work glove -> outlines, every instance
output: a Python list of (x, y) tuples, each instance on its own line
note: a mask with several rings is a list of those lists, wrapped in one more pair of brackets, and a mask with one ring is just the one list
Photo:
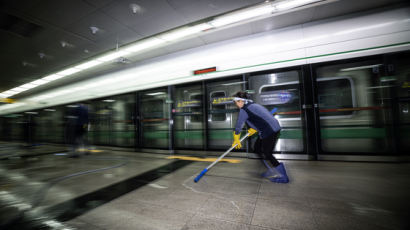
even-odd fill
[(252, 128), (249, 128), (248, 131), (249, 137), (258, 132), (258, 131)]
[(235, 132), (233, 132), (233, 137), (234, 141), (233, 142), (232, 147), (235, 146), (235, 149), (240, 149), (242, 146), (240, 140), (240, 132), (239, 134), (235, 134)]

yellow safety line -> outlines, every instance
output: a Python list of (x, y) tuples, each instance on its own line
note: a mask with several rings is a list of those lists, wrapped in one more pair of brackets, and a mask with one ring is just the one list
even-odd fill
[[(196, 157), (178, 156), (170, 156), (166, 158), (169, 159), (178, 159), (182, 160), (197, 161), (209, 162), (213, 162), (218, 159), (216, 158), (202, 158)], [(240, 163), (241, 161), (242, 160), (234, 159), (221, 159), (220, 161), (231, 163)]]
[(78, 149), (79, 152), (93, 152), (95, 153), (100, 152), (104, 152), (101, 150), (96, 150), (82, 149)]

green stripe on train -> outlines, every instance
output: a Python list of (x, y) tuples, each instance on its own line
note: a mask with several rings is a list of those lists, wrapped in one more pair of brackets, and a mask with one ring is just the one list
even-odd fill
[(342, 129), (321, 129), (321, 138), (324, 139), (332, 139), (347, 138), (345, 139), (352, 138), (371, 138), (373, 139), (386, 138), (386, 129), (384, 128), (354, 128), (348, 129), (344, 128)]
[(134, 138), (135, 136), (133, 131), (116, 131), (112, 132), (108, 131), (91, 131), (87, 133), (88, 138), (89, 137), (98, 138), (109, 138), (107, 137), (116, 138)]
[[(176, 131), (175, 134), (175, 138), (178, 139), (203, 139), (203, 132), (200, 130), (196, 130), (192, 131)], [(227, 139), (231, 140), (233, 131), (231, 130), (210, 130), (209, 132), (210, 138), (211, 140), (220, 139)], [(283, 130), (282, 129), (280, 138), (287, 139), (301, 139), (302, 137), (302, 130)], [(151, 132), (146, 132), (143, 134), (144, 138), (153, 139), (158, 139), (167, 138), (168, 136), (168, 131), (149, 131)], [(246, 134), (242, 131), (242, 135)]]
[[(387, 132), (385, 128), (326, 128), (321, 130), (321, 139), (365, 138), (370, 138), (374, 139), (385, 138), (387, 137)], [(203, 139), (203, 132), (200, 130), (193, 130), (191, 131), (175, 131), (175, 139)], [(303, 129), (283, 129), (280, 134), (280, 139), (303, 139)], [(209, 130), (210, 139), (212, 140), (219, 139), (232, 140), (232, 130)], [(164, 139), (168, 138), (168, 131), (145, 131), (143, 137), (149, 139)], [(131, 130), (127, 132), (115, 132), (111, 133), (111, 138), (134, 138), (134, 134)], [(105, 131), (101, 132), (94, 131), (87, 134), (91, 137), (108, 137), (109, 133)], [(406, 137), (410, 136), (409, 128), (401, 128), (400, 131), (401, 134), (406, 134), (401, 137)], [(242, 135), (246, 134), (242, 131)]]

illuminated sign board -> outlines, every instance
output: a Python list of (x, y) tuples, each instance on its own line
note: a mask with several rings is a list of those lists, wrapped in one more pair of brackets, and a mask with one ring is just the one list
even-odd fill
[(199, 100), (186, 100), (182, 101), (178, 101), (177, 106), (177, 108), (184, 108), (193, 107), (197, 107), (201, 106), (201, 101)]
[(214, 97), (216, 98), (212, 98), (211, 102), (214, 106), (215, 105), (229, 104), (233, 103), (233, 97)]
[(294, 96), (291, 92), (283, 90), (279, 90), (277, 91), (273, 91), (263, 92), (259, 95), (260, 99), (262, 105), (272, 105), (285, 104), (289, 103), (293, 100)]
[(207, 73), (214, 72), (216, 71), (216, 67), (209, 67), (211, 68), (202, 69), (193, 71), (194, 75), (199, 75)]

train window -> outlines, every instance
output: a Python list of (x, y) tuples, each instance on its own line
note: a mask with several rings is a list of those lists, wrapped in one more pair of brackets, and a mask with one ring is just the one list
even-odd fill
[(165, 104), (164, 100), (160, 99), (155, 99), (147, 101), (149, 100), (144, 101), (144, 106), (142, 106), (142, 114), (144, 118), (163, 118), (164, 116), (164, 104)]
[(220, 92), (213, 92), (210, 94), (211, 100), (211, 116), (210, 116), (212, 121), (225, 121), (226, 119), (226, 114), (225, 109), (226, 111), (226, 105), (224, 104), (213, 104), (212, 101), (216, 98), (221, 98), (226, 96), (226, 93), (222, 91), (218, 91)]
[(318, 88), (318, 97), (320, 112), (325, 116), (330, 116), (351, 115), (355, 111), (349, 110), (342, 110), (348, 108), (352, 108), (355, 106), (354, 103), (352, 86), (350, 78), (320, 78), (317, 80)]
[[(202, 122), (202, 115), (201, 117), (202, 111), (202, 107), (200, 103), (198, 106), (192, 107), (190, 108), (191, 112), (195, 115), (191, 115), (190, 120), (192, 122)], [(190, 95), (190, 99), (192, 100), (201, 102), (202, 100), (202, 94), (192, 94), (194, 95)]]
[(285, 83), (287, 84), (270, 85), (262, 86), (260, 90), (260, 95), (259, 95), (262, 106), (263, 105), (269, 110), (276, 108), (283, 114), (278, 115), (278, 118), (293, 118), (300, 117), (300, 113), (299, 92), (300, 92), (298, 83)]

